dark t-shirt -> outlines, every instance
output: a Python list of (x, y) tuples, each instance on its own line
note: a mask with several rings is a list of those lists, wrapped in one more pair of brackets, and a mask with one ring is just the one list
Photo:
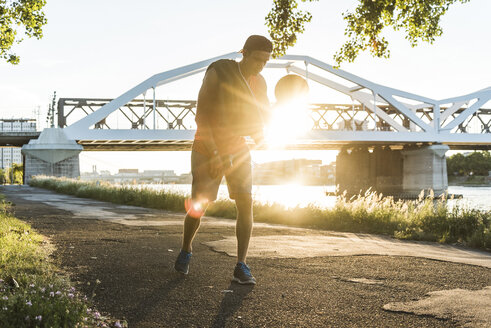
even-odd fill
[(214, 140), (220, 154), (234, 154), (247, 147), (245, 141), (244, 136), (253, 136), (258, 133), (261, 133), (264, 124), (261, 112), (261, 106), (255, 94), (258, 94), (257, 85), (258, 76), (253, 76), (249, 81), (245, 81), (240, 71), (238, 62), (231, 60), (220, 60), (211, 64), (208, 68), (208, 70), (212, 68), (216, 71), (218, 80), (218, 87), (216, 93), (213, 97), (214, 101), (213, 106), (203, 107), (198, 103), (196, 116), (197, 128), (193, 149), (208, 156), (208, 152), (202, 141), (207, 137), (201, 133), (200, 128), (201, 124), (206, 124), (211, 128)]

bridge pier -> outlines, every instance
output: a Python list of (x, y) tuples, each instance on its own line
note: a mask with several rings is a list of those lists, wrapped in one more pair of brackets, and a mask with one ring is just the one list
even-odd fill
[(373, 188), (377, 191), (388, 195), (400, 193), (402, 191), (403, 173), (403, 158), (401, 152), (397, 150), (391, 150), (390, 147), (375, 147), (372, 153), (374, 165), (375, 165), (375, 184)]
[(448, 180), (445, 154), (450, 148), (446, 145), (437, 144), (416, 149), (404, 150), (402, 152), (404, 159), (403, 184), (403, 192), (408, 193), (418, 193), (423, 189), (431, 189), (438, 195), (444, 192), (448, 189)]
[(373, 164), (367, 147), (361, 147), (348, 150), (346, 149), (342, 149), (337, 156), (336, 165), (336, 184), (338, 184), (340, 192), (346, 191), (349, 195), (356, 194), (368, 189), (373, 183)]
[(21, 151), (24, 156), (24, 183), (27, 184), (32, 177), (36, 175), (42, 175), (62, 177), (76, 178), (80, 176), (79, 155), (83, 148), (82, 146), (77, 144), (74, 140), (69, 140), (61, 128), (48, 128), (43, 131), (37, 140), (31, 140), (28, 144), (23, 146)]
[(356, 147), (349, 149), (342, 149), (336, 159), (336, 182), (339, 186), (339, 192), (346, 191), (349, 196), (363, 193), (370, 188), (385, 195), (391, 195), (411, 198), (417, 197), (422, 190), (433, 189), (436, 195), (446, 192), (448, 185), (445, 154), (449, 147), (445, 145), (432, 145), (411, 149), (393, 150), (388, 147), (375, 147), (371, 153), (367, 147)]

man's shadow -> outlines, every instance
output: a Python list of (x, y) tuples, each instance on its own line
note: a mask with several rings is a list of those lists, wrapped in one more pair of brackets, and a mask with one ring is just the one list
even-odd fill
[(219, 310), (214, 319), (211, 327), (216, 328), (220, 328), (225, 327), (226, 320), (233, 315), (241, 305), (244, 298), (253, 290), (255, 285), (241, 285), (232, 281), (227, 290), (232, 292), (226, 292), (220, 305)]
[(145, 299), (137, 304), (137, 306), (133, 311), (135, 314), (131, 321), (137, 324), (146, 318), (153, 310), (159, 306), (158, 300), (164, 298), (185, 281), (185, 276), (179, 273), (174, 273), (170, 280), (166, 281), (159, 286), (155, 288), (149, 293), (145, 295)]

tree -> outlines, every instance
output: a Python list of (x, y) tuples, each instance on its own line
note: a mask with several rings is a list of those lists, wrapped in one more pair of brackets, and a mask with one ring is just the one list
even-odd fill
[(4, 169), (0, 169), (0, 184), (6, 184), (7, 182), (7, 177), (6, 173)]
[(487, 176), (491, 168), (491, 153), (488, 151), (476, 151), (471, 153), (466, 156), (461, 153), (455, 154), (447, 158), (447, 171), (449, 175), (456, 175), (461, 176), (468, 175)]
[[(441, 36), (443, 31), (440, 25), (440, 19), (447, 11), (449, 6), (457, 2), (465, 3), (471, 0), (360, 0), (354, 11), (343, 13), (343, 18), (348, 23), (344, 33), (348, 39), (333, 57), (338, 66), (344, 61), (353, 62), (361, 51), (369, 50), (373, 56), (389, 58), (390, 54), (387, 40), (380, 34), (385, 27), (392, 27), (395, 31), (403, 30), (406, 38), (414, 48), (421, 41), (433, 43), (436, 37)], [(276, 57), (285, 54), (286, 48), (295, 44), (298, 35), (304, 32), (306, 23), (310, 22), (312, 15), (308, 12), (298, 10), (297, 0), (273, 0), (273, 7), (266, 17), (266, 24), (274, 44), (273, 56)], [(300, 0), (304, 2), (311, 2), (317, 0)]]
[[(310, 13), (298, 10), (298, 5), (296, 0), (274, 0), (272, 9), (266, 17), (266, 24), (269, 29), (270, 36), (273, 41), (273, 56), (277, 57), (285, 54), (287, 48), (294, 45), (297, 40), (297, 34), (303, 33), (305, 29), (305, 23), (310, 22), (312, 17)], [(310, 2), (318, 0), (302, 0), (302, 2), (310, 1)]]
[(33, 37), (40, 40), (43, 36), (42, 27), (48, 22), (42, 10), (46, 3), (46, 0), (0, 0), (0, 58), (5, 60), (9, 63), (14, 64), (18, 64), (20, 59), (15, 53), (11, 52), (11, 49), (14, 44), (18, 44), (23, 41), (22, 36)]
[(452, 175), (456, 175), (461, 176), (468, 173), (468, 171), (466, 165), (466, 160), (465, 156), (461, 153), (457, 153), (447, 158), (447, 171), (449, 176)]
[(23, 182), (23, 164), (12, 163), (11, 174), (11, 183), (16, 184), (22, 184)]

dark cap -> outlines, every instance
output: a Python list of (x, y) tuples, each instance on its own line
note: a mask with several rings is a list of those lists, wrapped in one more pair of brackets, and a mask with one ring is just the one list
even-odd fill
[(272, 50), (273, 46), (271, 41), (265, 37), (260, 35), (252, 35), (247, 38), (247, 39), (245, 43), (241, 52), (258, 50), (261, 51), (272, 52)]

